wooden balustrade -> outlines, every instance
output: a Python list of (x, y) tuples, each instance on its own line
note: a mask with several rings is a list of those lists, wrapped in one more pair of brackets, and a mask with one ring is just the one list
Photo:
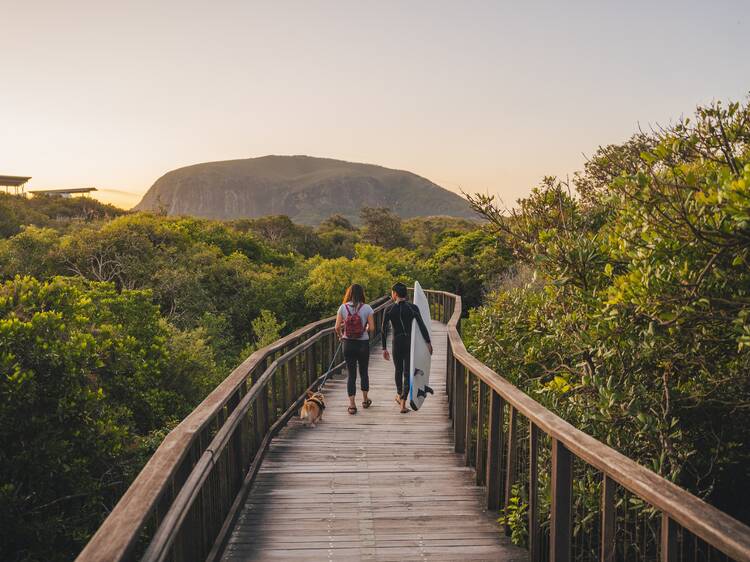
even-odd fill
[[(239, 366), (186, 418), (168, 435), (78, 557), (79, 562), (119, 561), (140, 559), (185, 561), (206, 559), (217, 555), (272, 437), (298, 408), (307, 389), (315, 386), (332, 359), (338, 342), (333, 332), (334, 316), (310, 324), (255, 352)], [(372, 303), (379, 331), (387, 298), (383, 297)], [(344, 363), (339, 360), (332, 370), (340, 370)]]
[(449, 397), (449, 415), (453, 421), (456, 451), (465, 455), (466, 464), (476, 469), (476, 480), (485, 486), (487, 509), (492, 510), (508, 506), (515, 494), (525, 511), (525, 535), (531, 561), (601, 560), (606, 562), (628, 560), (725, 560), (750, 561), (750, 528), (572, 426), (548, 410), (468, 353), (459, 334), (462, 309), (460, 297), (440, 291), (426, 291), (434, 317), (448, 323), (447, 390)]
[[(452, 421), (456, 449), (476, 472), (476, 482), (485, 488), (488, 510), (503, 510), (516, 500), (521, 517), (512, 524), (526, 542), (532, 562), (581, 560), (733, 560), (750, 562), (750, 528), (723, 513), (562, 420), (471, 355), (460, 337), (461, 297), (446, 292), (427, 291), (432, 317), (448, 325), (446, 387), (449, 417)], [(177, 562), (218, 558), (273, 436), (300, 407), (306, 390), (317, 386), (338, 345), (332, 329), (333, 317), (310, 324), (253, 354), (234, 371), (164, 441), (78, 558), (79, 561), (170, 560)], [(384, 298), (373, 303), (379, 330), (386, 302)], [(340, 361), (331, 370), (343, 367)]]

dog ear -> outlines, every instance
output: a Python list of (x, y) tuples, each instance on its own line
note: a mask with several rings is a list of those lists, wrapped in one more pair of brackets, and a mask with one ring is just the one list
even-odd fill
[(309, 389), (306, 393), (307, 397), (310, 398), (310, 397), (314, 396), (314, 393), (311, 391)]

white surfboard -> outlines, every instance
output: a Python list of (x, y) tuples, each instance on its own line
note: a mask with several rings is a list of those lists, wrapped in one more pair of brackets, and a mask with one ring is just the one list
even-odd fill
[[(429, 379), (431, 364), (431, 356), (416, 320), (412, 322), (411, 335), (410, 362), (410, 405), (413, 410), (418, 410), (422, 405), (426, 397), (432, 390), (429, 386)], [(428, 300), (419, 283), (415, 281), (413, 303), (419, 310), (431, 339), (432, 339), (430, 310)]]

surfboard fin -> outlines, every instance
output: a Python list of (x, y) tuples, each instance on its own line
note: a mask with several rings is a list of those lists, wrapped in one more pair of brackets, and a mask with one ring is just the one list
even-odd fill
[(428, 386), (425, 386), (424, 389), (418, 389), (417, 392), (417, 396), (420, 397), (426, 397), (428, 393), (429, 394), (434, 394), (434, 392), (432, 388)]

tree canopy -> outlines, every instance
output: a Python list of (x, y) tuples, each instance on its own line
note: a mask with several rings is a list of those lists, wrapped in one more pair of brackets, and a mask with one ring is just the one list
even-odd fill
[(510, 248), (516, 258), (536, 272), (536, 279), (519, 287), (498, 290), (488, 303), (475, 311), (467, 325), (471, 349), (510, 380), (585, 431), (741, 519), (750, 521), (748, 486), (737, 486), (737, 482), (750, 482), (750, 319), (750, 104), (716, 104), (698, 109), (695, 116), (648, 135), (638, 134), (623, 145), (601, 147), (574, 181), (578, 196), (564, 183), (549, 177), (512, 211), (504, 211), (489, 196), (471, 196), (472, 205), (488, 219), (495, 237)]

